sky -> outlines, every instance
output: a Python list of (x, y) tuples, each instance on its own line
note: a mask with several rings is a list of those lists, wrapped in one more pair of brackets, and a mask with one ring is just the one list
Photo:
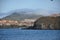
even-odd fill
[(0, 0), (0, 17), (3, 17), (4, 15), (8, 15), (6, 14), (12, 10), (21, 9), (27, 8), (28, 9), (39, 9), (50, 10), (56, 12), (60, 12), (60, 7), (59, 3), (60, 5), (60, 0), (52, 0), (54, 1), (48, 0)]

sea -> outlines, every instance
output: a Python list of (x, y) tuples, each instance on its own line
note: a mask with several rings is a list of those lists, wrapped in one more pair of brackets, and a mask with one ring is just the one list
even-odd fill
[(60, 40), (60, 30), (26, 30), (18, 28), (11, 28), (9, 29), (0, 29), (0, 40)]

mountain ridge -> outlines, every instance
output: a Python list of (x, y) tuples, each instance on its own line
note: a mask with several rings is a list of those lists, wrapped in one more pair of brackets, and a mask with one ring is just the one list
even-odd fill
[[(13, 10), (7, 13), (6, 13), (6, 16), (3, 17), (2, 19), (9, 19), (11, 17), (12, 19), (15, 19), (17, 14), (18, 19), (20, 19), (19, 17), (22, 17), (21, 20), (22, 18), (24, 19), (26, 17), (26, 18), (33, 18), (33, 15), (35, 18), (36, 16), (39, 17), (39, 16), (47, 16), (48, 15), (48, 16), (54, 12), (52, 11), (52, 13), (51, 13), (51, 11), (48, 10), (44, 10), (44, 9), (35, 9), (35, 10), (32, 10), (32, 9), (16, 9), (16, 10)], [(11, 16), (12, 14), (13, 16)], [(15, 15), (15, 18), (14, 15)], [(24, 15), (24, 18), (23, 18)], [(18, 17), (18, 16), (20, 16)], [(9, 14), (9, 15), (8, 14)], [(10, 17), (9, 16), (10, 16)], [(7, 17), (7, 18), (6, 18)]]
[(42, 16), (43, 15), (41, 15), (29, 14), (17, 13), (13, 13), (1, 19), (10, 20), (19, 20), (30, 19), (38, 18)]

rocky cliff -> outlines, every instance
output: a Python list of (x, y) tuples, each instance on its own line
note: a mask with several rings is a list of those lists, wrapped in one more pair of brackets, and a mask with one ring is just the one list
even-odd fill
[[(47, 16), (45, 17), (41, 17), (37, 20), (35, 22), (33, 27), (29, 27), (32, 29), (39, 29), (48, 30), (46, 29), (51, 30), (60, 30), (60, 16), (53, 17)], [(29, 28), (28, 27), (28, 29), (29, 29)]]
[(55, 29), (53, 30), (58, 29), (56, 30), (60, 29), (60, 16), (56, 16), (58, 17), (41, 17), (37, 20), (35, 21), (34, 26), (33, 28), (36, 29)]

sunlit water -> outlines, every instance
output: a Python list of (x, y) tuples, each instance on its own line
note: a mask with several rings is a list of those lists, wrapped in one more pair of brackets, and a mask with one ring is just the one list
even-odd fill
[(0, 40), (60, 40), (60, 30), (22, 30), (17, 28), (15, 29), (0, 29)]

